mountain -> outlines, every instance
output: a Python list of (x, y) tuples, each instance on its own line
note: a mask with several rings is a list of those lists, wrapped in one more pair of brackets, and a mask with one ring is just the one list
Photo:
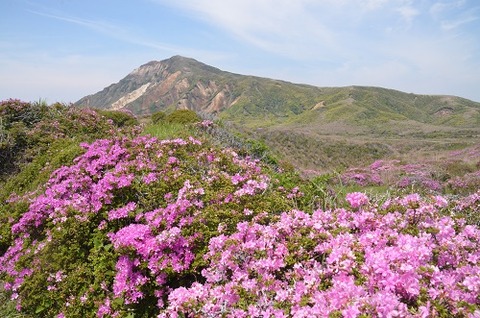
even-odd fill
[(385, 88), (353, 86), (345, 87), (318, 87), (259, 77), (240, 75), (224, 71), (189, 58), (175, 56), (162, 61), (152, 61), (137, 68), (117, 83), (111, 85), (99, 92), (81, 99), (74, 105), (107, 109), (127, 109), (138, 115), (146, 115), (159, 111), (170, 111), (176, 109), (191, 109), (204, 116), (220, 118), (253, 137), (264, 141), (280, 155), (306, 169), (316, 169), (333, 165), (345, 166), (353, 162), (367, 162), (387, 156), (400, 155), (410, 157), (413, 153), (427, 155), (434, 150), (453, 149), (473, 144), (480, 135), (480, 103), (453, 96), (418, 95)]
[(191, 109), (201, 113), (216, 113), (230, 106), (235, 100), (237, 92), (233, 92), (235, 85), (242, 76), (229, 73), (196, 61), (196, 60), (179, 56), (175, 56), (163, 61), (152, 61), (137, 68), (117, 83), (109, 86), (95, 94), (87, 96), (78, 101), (76, 105), (117, 110), (126, 108), (137, 114), (149, 114), (160, 110), (173, 109)]
[(433, 124), (451, 126), (475, 126), (480, 124), (480, 104), (454, 96), (436, 96), (411, 94), (384, 88), (355, 86), (335, 88), (331, 87), (323, 88), (286, 82), (284, 81), (230, 73), (183, 56), (174, 56), (166, 60), (146, 63), (133, 71), (117, 83), (111, 85), (99, 92), (81, 99), (74, 105), (116, 110), (127, 109), (139, 115), (147, 115), (160, 110), (190, 109), (202, 114), (212, 114), (238, 119), (261, 119), (265, 125), (265, 119), (282, 122), (286, 119), (303, 120), (299, 115), (324, 122), (345, 122), (366, 124), (382, 120), (414, 121), (424, 124)]

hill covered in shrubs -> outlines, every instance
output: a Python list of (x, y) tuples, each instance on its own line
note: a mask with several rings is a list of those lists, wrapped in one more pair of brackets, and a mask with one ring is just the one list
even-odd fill
[[(475, 217), (480, 211), (480, 192), (473, 185), (469, 191), (449, 192), (441, 189), (389, 187), (387, 175), (378, 172), (388, 164), (397, 172), (405, 167), (391, 163), (376, 163), (363, 173), (378, 174), (382, 184), (360, 184), (347, 170), (343, 176), (325, 175), (309, 180), (302, 179), (285, 163), (279, 162), (260, 144), (230, 136), (219, 124), (208, 121), (185, 124), (172, 115), (155, 115), (155, 124), (147, 117), (139, 121), (129, 114), (116, 112), (107, 113), (61, 106), (33, 105), (10, 100), (1, 104), (5, 146), (17, 150), (2, 180), (0, 218), (0, 278), (3, 290), (0, 295), (6, 300), (0, 312), (7, 317), (202, 317), (474, 317), (480, 314), (480, 230)], [(13, 106), (27, 113), (42, 109), (34, 123), (6, 115)], [(18, 139), (11, 129), (23, 131), (24, 139)], [(34, 128), (42, 133), (29, 136)]]

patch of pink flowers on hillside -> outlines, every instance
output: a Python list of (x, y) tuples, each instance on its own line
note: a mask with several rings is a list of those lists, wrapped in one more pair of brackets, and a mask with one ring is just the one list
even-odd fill
[[(85, 153), (76, 159), (72, 166), (59, 168), (51, 177), (44, 193), (31, 200), (27, 211), (11, 224), (12, 243), (0, 257), (0, 274), (6, 278), (4, 287), (21, 306), (24, 282), (38, 270), (38, 254), (57, 243), (54, 238), (68, 222), (74, 221), (94, 229), (104, 247), (109, 244), (116, 257), (110, 278), (90, 285), (78, 295), (58, 295), (62, 310), (58, 315), (63, 316), (72, 304), (94, 307), (98, 317), (116, 317), (142, 306), (144, 301), (156, 304), (157, 317), (357, 317), (364, 315), (375, 317), (436, 317), (446, 312), (457, 317), (477, 317), (480, 313), (480, 229), (461, 220), (439, 213), (451, 203), (439, 196), (425, 198), (417, 194), (391, 199), (380, 205), (361, 192), (347, 193), (348, 207), (324, 210), (259, 211), (254, 204), (246, 205), (253, 198), (262, 199), (274, 182), (263, 173), (258, 161), (240, 157), (230, 149), (219, 152), (204, 148), (196, 138), (161, 140), (148, 137), (139, 137), (134, 139), (99, 140), (91, 144), (84, 144)], [(204, 224), (204, 212), (227, 211), (241, 220), (231, 228), (225, 227), (221, 218), (213, 224)], [(52, 269), (50, 285), (52, 293), (66, 286), (71, 268)], [(478, 209), (480, 197), (478, 192), (452, 205), (454, 211)], [(159, 205), (149, 206), (148, 196), (158, 196), (147, 191), (147, 186), (162, 192)], [(298, 187), (284, 192), (289, 202), (304, 196)], [(195, 158), (198, 165), (183, 167), (182, 155)], [(184, 169), (192, 169), (197, 173), (185, 178)], [(175, 184), (176, 188), (162, 189), (163, 184)], [(272, 221), (268, 223), (260, 216), (269, 214)], [(227, 161), (234, 167), (226, 172)], [(139, 198), (147, 197), (142, 205)], [(194, 225), (204, 228), (202, 233)]]
[[(201, 273), (207, 281), (176, 289), (170, 293), (168, 308), (159, 317), (170, 317), (182, 314), (206, 316), (265, 317), (327, 317), (337, 313), (344, 317), (358, 317), (361, 313), (374, 317), (431, 317), (439, 314), (437, 310), (439, 304), (447, 307), (452, 315), (477, 317), (479, 313), (480, 269), (479, 228), (445, 217), (438, 217), (436, 208), (439, 198), (435, 202), (425, 201), (416, 195), (390, 201), (388, 207), (397, 207), (397, 211), (384, 214), (375, 213), (366, 196), (355, 193), (346, 196), (352, 207), (365, 209), (355, 212), (341, 209), (308, 213), (296, 210), (283, 213), (277, 222), (267, 225), (252, 223), (239, 223), (236, 232), (228, 236), (222, 235), (210, 240), (209, 251), (205, 256), (210, 265)], [(417, 204), (416, 209), (411, 209), (413, 201)], [(474, 310), (460, 303), (473, 305)]]

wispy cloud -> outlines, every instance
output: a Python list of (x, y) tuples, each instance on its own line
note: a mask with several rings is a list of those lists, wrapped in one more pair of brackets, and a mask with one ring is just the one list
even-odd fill
[[(314, 54), (319, 58), (327, 60), (350, 55), (350, 51), (369, 44), (369, 35), (363, 33), (368, 31), (373, 36), (386, 30), (406, 29), (421, 12), (415, 6), (413, 1), (403, 0), (326, 0), (322, 1), (304, 0), (291, 1), (287, 0), (208, 0), (175, 1), (171, 0), (151, 0), (164, 5), (179, 8), (204, 21), (234, 35), (239, 39), (266, 51), (296, 59), (312, 58)], [(395, 14), (399, 19), (388, 18)]]
[(455, 0), (457, 1), (436, 2), (431, 6), (429, 11), (432, 17), (440, 23), (441, 29), (445, 31), (449, 31), (453, 30), (480, 19), (480, 5), (472, 6), (468, 4), (466, 0)]
[(453, 9), (461, 8), (462, 7), (466, 4), (466, 0), (456, 0), (454, 1), (440, 1), (434, 2), (431, 6), (429, 11), (434, 17), (438, 17), (440, 15)]
[(179, 48), (171, 45), (147, 39), (138, 34), (135, 34), (125, 26), (120, 26), (110, 22), (95, 20), (90, 20), (72, 16), (55, 14), (45, 13), (46, 12), (31, 11), (32, 13), (46, 17), (78, 25), (89, 29), (93, 31), (118, 40), (155, 49), (162, 51), (173, 52), (178, 52)]
[(420, 11), (416, 9), (411, 5), (403, 5), (405, 6), (398, 7), (396, 10), (406, 22), (408, 26), (409, 25), (410, 26), (414, 18), (420, 14)]
[(49, 18), (67, 22), (79, 25), (93, 30), (99, 32), (110, 35), (113, 35), (120, 31), (124, 31), (123, 29), (113, 24), (102, 21), (96, 21), (85, 19), (80, 19), (82, 18), (54, 14), (42, 12), (31, 10), (26, 10), (31, 13)]
[(442, 29), (446, 30), (450, 30), (455, 29), (465, 24), (478, 20), (480, 18), (477, 16), (472, 16), (474, 15), (470, 16), (467, 16), (452, 20), (447, 21), (447, 20), (441, 22)]
[(232, 34), (240, 40), (270, 52), (276, 52), (283, 55), (308, 54), (305, 48), (306, 44), (335, 50), (335, 32), (329, 28), (321, 17), (325, 14), (313, 9), (316, 5), (315, 1), (307, 0), (290, 1), (286, 0), (253, 0), (233, 1), (213, 0), (209, 1), (195, 0), (186, 2), (176, 1), (164, 1), (160, 0), (155, 2), (187, 10), (199, 18)]
[(447, 30), (452, 30), (463, 26), (469, 23), (476, 21), (480, 19), (480, 7), (476, 7), (462, 12), (461, 13), (451, 17), (447, 19), (443, 19), (441, 22), (442, 29)]
[(126, 25), (120, 25), (108, 21), (87, 19), (59, 13), (54, 14), (50, 13), (35, 11), (31, 11), (32, 13), (72, 24), (78, 25), (97, 33), (116, 40), (126, 43), (131, 44), (145, 48), (152, 49), (158, 52), (162, 55), (173, 55), (182, 54), (188, 56), (195, 56), (199, 58), (204, 58), (208, 60), (220, 60), (226, 58), (227, 54), (217, 51), (205, 50), (198, 48), (194, 48), (188, 45), (180, 46), (169, 43), (162, 42), (152, 38), (145, 36), (142, 30), (136, 30), (134, 31)]

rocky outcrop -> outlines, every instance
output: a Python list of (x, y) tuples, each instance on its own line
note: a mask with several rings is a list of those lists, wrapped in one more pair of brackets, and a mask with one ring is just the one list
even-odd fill
[(232, 74), (184, 57), (176, 56), (167, 60), (161, 61), (153, 61), (141, 66), (133, 71), (120, 81), (95, 94), (86, 96), (74, 104), (78, 106), (118, 110), (127, 109), (141, 115), (171, 108), (186, 109), (194, 110), (199, 113), (217, 113), (224, 109), (230, 107), (235, 98), (228, 82), (241, 75)]

